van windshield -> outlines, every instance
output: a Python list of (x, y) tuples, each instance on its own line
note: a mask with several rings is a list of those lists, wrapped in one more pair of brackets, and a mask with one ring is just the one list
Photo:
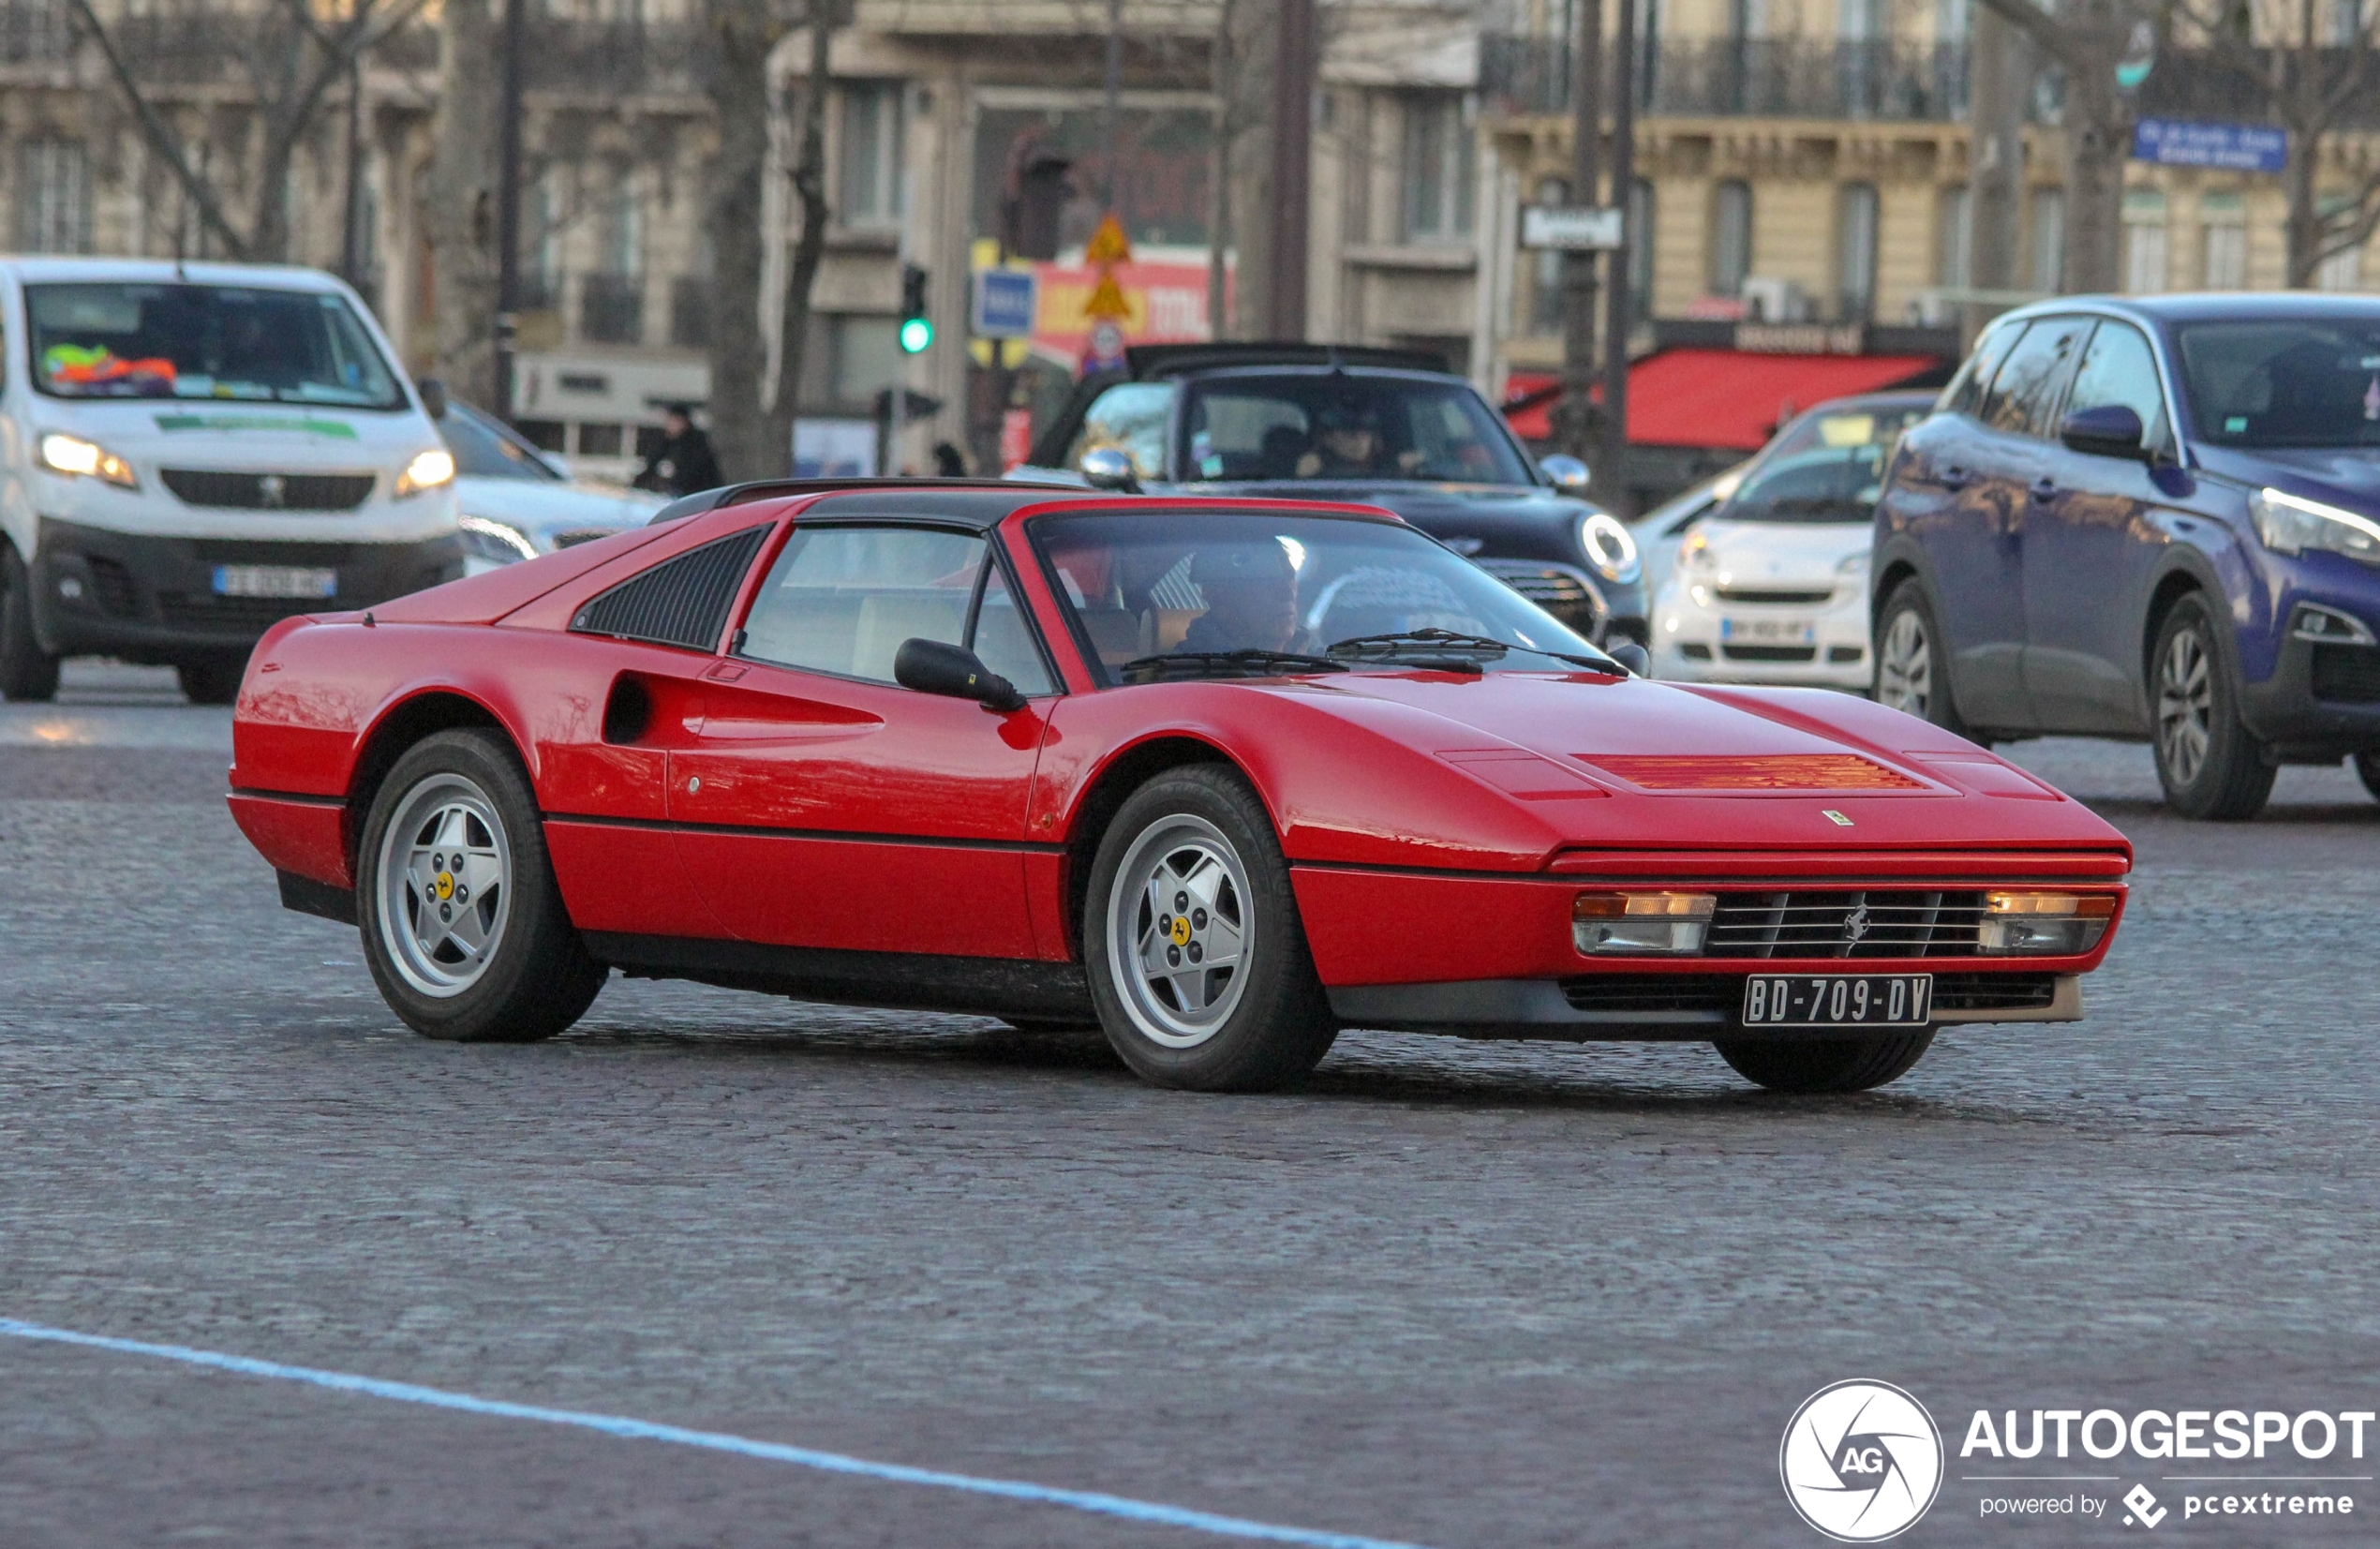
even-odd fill
[(61, 397), (139, 397), (291, 402), (379, 410), (404, 408), (406, 396), (369, 332), (342, 296), (320, 291), (192, 284), (70, 283), (26, 286), (32, 379), (43, 393)]

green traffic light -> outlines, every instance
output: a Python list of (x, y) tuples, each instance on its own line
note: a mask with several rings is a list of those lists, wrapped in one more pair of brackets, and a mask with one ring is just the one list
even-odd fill
[(930, 320), (920, 317), (912, 317), (902, 320), (899, 332), (899, 344), (903, 352), (914, 355), (925, 351), (933, 342), (934, 331)]

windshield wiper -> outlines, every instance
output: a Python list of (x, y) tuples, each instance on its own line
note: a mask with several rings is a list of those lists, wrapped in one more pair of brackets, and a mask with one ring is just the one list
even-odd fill
[(1326, 657), (1254, 648), (1222, 651), (1191, 651), (1153, 655), (1128, 661), (1115, 670), (1129, 682), (1141, 683), (1217, 676), (1267, 677), (1348, 670), (1345, 663)]
[(1424, 658), (1456, 663), (1455, 670), (1480, 671), (1481, 660), (1494, 661), (1516, 649), (1599, 672), (1614, 670), (1618, 664), (1606, 660), (1512, 644), (1489, 637), (1461, 633), (1435, 627), (1353, 637), (1332, 643), (1327, 649), (1330, 656), (1342, 661), (1392, 663), (1412, 666)]

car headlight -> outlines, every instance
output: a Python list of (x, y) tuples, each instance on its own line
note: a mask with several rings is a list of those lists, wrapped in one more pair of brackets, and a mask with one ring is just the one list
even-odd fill
[(494, 564), (508, 564), (538, 557), (534, 544), (522, 531), (505, 523), (468, 514), (459, 518), (459, 526), (467, 557)]
[(1701, 952), (1716, 905), (1716, 895), (1669, 892), (1590, 892), (1578, 894), (1574, 901), (1574, 946), (1583, 955), (1692, 955)]
[(1988, 955), (2076, 956), (2092, 950), (2104, 937), (2118, 902), (2113, 895), (2018, 891), (1987, 892), (1977, 942), (1978, 953)]
[(2252, 520), (2264, 545), (2274, 552), (2295, 555), (2308, 549), (2329, 550), (2371, 564), (2380, 564), (2380, 523), (2352, 512), (2267, 487), (2252, 493), (2248, 502)]
[(451, 453), (441, 447), (416, 454), (397, 478), (394, 492), (394, 499), (402, 499), (448, 484), (455, 475), (455, 462)]
[(1870, 568), (1871, 555), (1864, 551), (1847, 556), (1837, 564), (1836, 573), (1843, 577), (1855, 577), (1867, 574)]
[(1640, 557), (1634, 539), (1625, 526), (1608, 514), (1597, 512), (1581, 518), (1581, 544), (1592, 566), (1607, 580), (1619, 584), (1635, 580), (1640, 573)]
[(51, 470), (67, 475), (91, 477), (127, 489), (139, 489), (139, 482), (128, 462), (84, 439), (66, 433), (48, 433), (39, 438), (38, 450), (41, 464)]

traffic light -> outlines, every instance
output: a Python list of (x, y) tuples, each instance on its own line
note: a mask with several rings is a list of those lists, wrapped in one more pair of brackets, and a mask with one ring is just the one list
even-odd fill
[(925, 351), (933, 342), (934, 329), (927, 314), (927, 270), (915, 264), (906, 264), (902, 276), (902, 312), (898, 333), (900, 346), (904, 353), (915, 355)]

